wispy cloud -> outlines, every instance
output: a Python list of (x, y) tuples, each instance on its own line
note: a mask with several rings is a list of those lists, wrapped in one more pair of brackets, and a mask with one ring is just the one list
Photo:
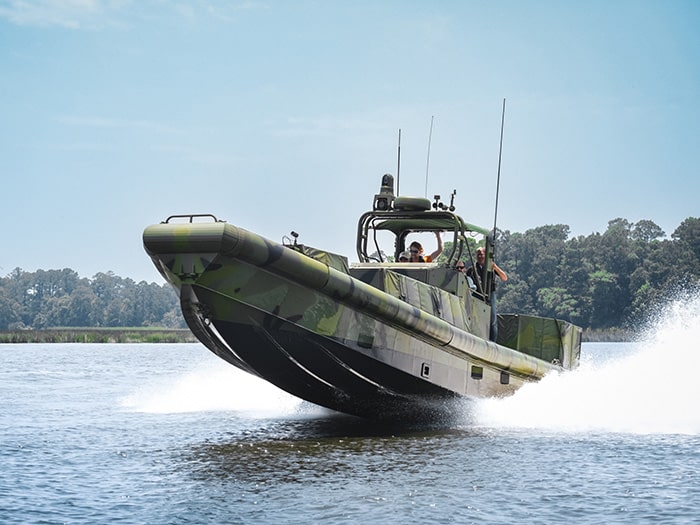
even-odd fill
[(173, 13), (178, 17), (192, 19), (200, 15), (224, 21), (234, 20), (239, 12), (268, 8), (266, 3), (248, 0), (238, 2), (218, 1), (202, 1), (190, 3), (140, 0), (136, 3), (131, 0), (0, 0), (0, 18), (5, 18), (15, 25), (41, 27), (59, 27), (76, 30), (81, 29), (92, 29), (122, 23), (118, 20), (125, 15), (143, 16), (143, 9), (153, 8), (162, 14)]
[(108, 117), (63, 115), (58, 117), (57, 120), (65, 125), (83, 127), (109, 129), (133, 129), (155, 131), (153, 132), (172, 134), (181, 134), (185, 131), (178, 127), (155, 121), (136, 119), (124, 119)]
[(250, 11), (269, 8), (267, 4), (263, 2), (246, 0), (239, 2), (210, 2), (205, 5), (205, 10), (208, 15), (223, 21), (231, 21), (235, 19), (237, 14), (243, 11)]
[(425, 126), (426, 118), (429, 123), (431, 113), (440, 108), (440, 106), (426, 108), (419, 105), (408, 107), (394, 106), (378, 107), (369, 111), (359, 111), (355, 113), (344, 113), (303, 116), (288, 116), (281, 121), (267, 124), (274, 129), (273, 133), (282, 136), (326, 136), (346, 133), (352, 131), (365, 135), (375, 133), (385, 133), (387, 128), (398, 127), (403, 125), (414, 126)]
[(126, 2), (103, 2), (99, 0), (36, 0), (32, 1), (22, 0), (0, 0), (0, 16), (17, 25), (46, 27), (55, 26), (71, 29), (78, 29), (92, 23), (95, 18), (104, 14), (105, 9), (113, 9), (124, 4)]
[[(92, 141), (77, 140), (72, 142), (62, 142), (53, 146), (55, 150), (68, 151), (99, 152), (118, 152), (123, 150), (125, 142), (138, 149), (150, 151), (172, 157), (177, 157), (187, 162), (217, 168), (229, 168), (237, 166), (242, 158), (229, 152), (223, 153), (196, 140), (196, 136), (208, 134), (189, 127), (180, 127), (157, 121), (136, 119), (127, 119), (110, 117), (62, 115), (57, 118), (58, 122), (69, 127), (81, 128), (93, 137)], [(94, 140), (98, 137), (110, 137), (102, 141)], [(114, 137), (122, 137), (116, 143)]]

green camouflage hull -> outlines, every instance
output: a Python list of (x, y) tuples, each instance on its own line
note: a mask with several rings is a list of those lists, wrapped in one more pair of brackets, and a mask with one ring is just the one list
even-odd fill
[[(183, 314), (191, 330), (210, 350), (233, 365), (258, 376), (302, 399), (342, 412), (372, 418), (441, 417), (451, 414), (455, 404), (473, 398), (509, 395), (526, 382), (539, 379), (548, 373), (577, 365), (581, 330), (562, 321), (518, 317), (503, 320), (503, 331), (512, 341), (506, 346), (488, 340), (489, 309), (469, 293), (464, 276), (448, 269), (408, 267), (404, 264), (365, 264), (349, 270), (345, 258), (310, 248), (278, 244), (246, 230), (221, 222), (189, 223), (162, 223), (148, 227), (143, 233), (144, 246), (157, 268), (179, 293)], [(539, 332), (557, 334), (555, 345), (538, 338), (533, 352), (525, 348), (528, 334), (532, 334), (532, 319), (536, 319)]]

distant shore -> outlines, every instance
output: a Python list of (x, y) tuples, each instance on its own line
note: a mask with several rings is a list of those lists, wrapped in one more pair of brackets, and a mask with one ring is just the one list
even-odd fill
[[(0, 331), (0, 344), (7, 343), (194, 343), (199, 342), (189, 329), (147, 328), (61, 328), (37, 330)], [(636, 340), (634, 334), (628, 331), (619, 329), (596, 330), (584, 329), (582, 336), (583, 342), (627, 342)]]
[(193, 343), (198, 341), (189, 329), (147, 328), (61, 328), (37, 330), (0, 331), (0, 344), (7, 343)]

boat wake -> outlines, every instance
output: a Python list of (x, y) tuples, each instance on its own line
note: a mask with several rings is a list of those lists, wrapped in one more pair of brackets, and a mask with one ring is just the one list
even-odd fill
[(250, 417), (264, 417), (287, 416), (308, 411), (306, 403), (293, 396), (258, 378), (224, 363), (212, 360), (196, 366), (191, 370), (176, 376), (171, 376), (145, 386), (121, 400), (122, 407), (130, 411), (149, 413), (176, 413), (218, 411), (241, 412)]
[[(481, 400), (476, 405), (474, 414), (477, 426), (508, 428), (532, 428), (578, 432), (602, 431), (641, 434), (700, 434), (700, 413), (695, 405), (700, 396), (700, 382), (695, 378), (700, 366), (700, 294), (671, 302), (640, 342), (629, 345), (595, 343), (583, 346), (581, 365), (576, 371), (550, 375), (538, 383), (528, 384), (510, 398)], [(618, 346), (631, 351), (617, 357), (604, 356), (605, 351)]]

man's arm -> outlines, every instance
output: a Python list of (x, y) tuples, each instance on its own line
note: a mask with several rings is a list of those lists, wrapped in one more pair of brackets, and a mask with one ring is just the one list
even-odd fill
[(508, 278), (505, 272), (496, 265), (496, 263), (492, 263), (492, 268), (495, 273), (503, 282), (507, 281)]

